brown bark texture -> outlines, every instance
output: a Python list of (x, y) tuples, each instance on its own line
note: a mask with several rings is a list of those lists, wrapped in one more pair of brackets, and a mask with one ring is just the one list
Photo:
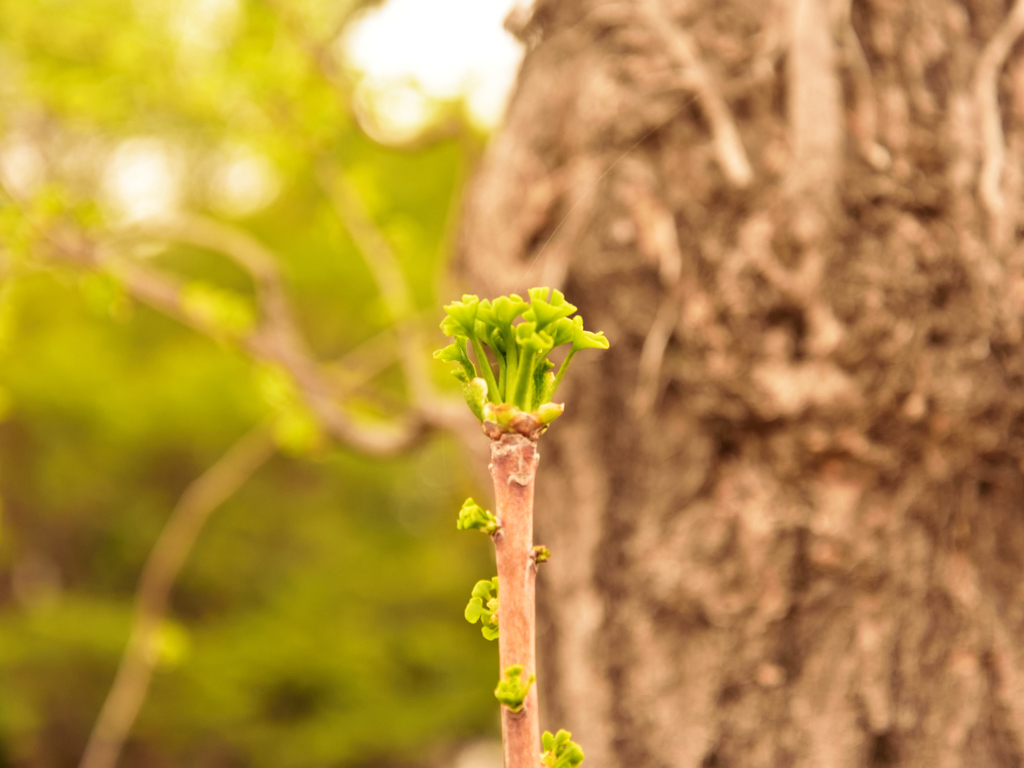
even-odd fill
[(1024, 755), (1024, 215), (1024, 0), (542, 0), (508, 22), (529, 48), (505, 126), (492, 142), (467, 198), (458, 258), (469, 288), (488, 296), (545, 284), (562, 288), (591, 327), (608, 332), (610, 352), (579, 357), (559, 396), (567, 410), (543, 438), (545, 467), (538, 478), (536, 528), (553, 555), (539, 578), (539, 673), (543, 727), (571, 729), (593, 768), (1019, 766)]
[[(494, 482), (497, 516), (500, 526), (494, 537), (499, 584), (499, 655), (501, 672), (516, 664), (523, 667), (522, 678), (524, 682), (537, 673), (535, 599), (537, 569), (533, 557), (533, 512), (535, 480), (539, 458), (536, 442), (517, 434), (505, 434), (491, 441), (491, 473)], [(519, 713), (502, 706), (501, 713), (504, 764), (506, 768), (535, 768), (539, 764), (540, 746), (538, 689), (533, 684)]]

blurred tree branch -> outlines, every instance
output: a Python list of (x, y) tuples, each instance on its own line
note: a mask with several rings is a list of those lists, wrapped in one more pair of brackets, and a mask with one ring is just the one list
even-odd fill
[(243, 437), (214, 464), (188, 486), (168, 519), (147, 560), (138, 583), (133, 627), (113, 684), (106, 698), (80, 763), (80, 768), (112, 768), (116, 765), (125, 741), (146, 696), (154, 667), (158, 663), (160, 634), (173, 585), (200, 532), (212, 513), (238, 490), (274, 454), (274, 445), (268, 429), (261, 425)]
[[(256, 284), (260, 316), (255, 328), (234, 340), (245, 351), (257, 359), (278, 365), (291, 375), (310, 408), (327, 434), (354, 449), (372, 455), (387, 455), (409, 448), (422, 438), (429, 424), (437, 422), (439, 415), (413, 410), (395, 418), (389, 425), (375, 426), (357, 423), (339, 406), (335, 388), (326, 377), (320, 363), (314, 359), (297, 327), (291, 308), (272, 259), (257, 241), (226, 226), (203, 220), (180, 219), (175, 222), (159, 224), (150, 234), (173, 240), (179, 239), (223, 252), (249, 271)], [(219, 341), (229, 341), (224, 330), (190, 308), (185, 295), (185, 286), (179, 279), (112, 252), (108, 245), (87, 239), (78, 232), (63, 231), (48, 234), (47, 241), (56, 259), (79, 267), (107, 273), (119, 280), (130, 296)]]

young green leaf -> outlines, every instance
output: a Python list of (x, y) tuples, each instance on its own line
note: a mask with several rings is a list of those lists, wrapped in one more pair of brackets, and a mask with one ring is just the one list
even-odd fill
[(457, 530), (479, 530), (489, 535), (495, 533), (499, 527), (498, 521), (492, 513), (479, 506), (472, 498), (468, 498), (460, 508), (457, 524)]
[(546, 730), (543, 735), (542, 742), (544, 752), (541, 757), (542, 764), (548, 768), (575, 768), (583, 762), (584, 754), (580, 746), (571, 740), (571, 733), (561, 728), (555, 736)]
[(498, 595), (498, 576), (490, 580), (482, 580), (477, 582), (472, 591), (470, 600), (463, 615), (470, 624), (480, 621), (482, 633), (486, 640), (494, 640), (499, 636), (498, 617), (499, 604)]
[(540, 359), (536, 365), (530, 390), (533, 394), (531, 411), (536, 411), (541, 405), (549, 402), (554, 389), (555, 375), (551, 370), (555, 364), (547, 359)]
[(524, 320), (535, 323), (538, 330), (543, 329), (550, 324), (573, 314), (577, 308), (566, 301), (563, 294), (559, 290), (554, 290), (550, 302), (547, 297), (552, 291), (548, 288), (533, 288), (528, 291), (531, 304), (531, 308), (523, 313)]
[(446, 336), (460, 336), (473, 338), (475, 330), (475, 323), (479, 302), (478, 296), (466, 294), (462, 296), (462, 301), (456, 301), (443, 307), (448, 316), (442, 322), (440, 327)]
[(574, 318), (562, 318), (551, 325), (548, 331), (553, 338), (554, 346), (559, 346), (571, 343), (575, 335)]
[(573, 341), (572, 339), (573, 350), (590, 349), (609, 349), (609, 343), (602, 332), (595, 333), (584, 330), (582, 317), (577, 316), (571, 319), (574, 325), (573, 332)]
[(513, 322), (530, 305), (515, 293), (510, 296), (500, 296), (492, 302), (486, 300), (482, 301), (477, 316), (478, 326), (482, 324), (482, 328), (488, 342), (495, 351), (499, 368), (499, 381), (498, 386), (499, 402), (506, 402), (518, 371), (519, 351), (514, 339)]
[(515, 293), (508, 296), (500, 296), (492, 302), (485, 300), (481, 302), (478, 314), (478, 319), (493, 328), (507, 331), (512, 325), (515, 319), (531, 306)]
[(434, 352), (433, 357), (438, 360), (457, 363), (462, 367), (453, 371), (453, 375), (462, 381), (469, 381), (476, 377), (476, 370), (469, 358), (465, 348), (467, 341), (465, 337), (457, 336), (455, 343)]
[(583, 321), (580, 316), (575, 316), (569, 326), (563, 326), (559, 329), (563, 334), (568, 333), (571, 337), (571, 349), (564, 360), (552, 385), (552, 393), (556, 391), (562, 380), (574, 355), (581, 349), (608, 349), (609, 343), (602, 332), (593, 333), (584, 330)]
[(507, 668), (504, 672), (504, 676), (499, 682), (494, 692), (497, 699), (514, 713), (521, 711), (526, 697), (530, 688), (537, 678), (532, 673), (525, 683), (522, 679), (523, 667), (519, 665), (514, 665)]

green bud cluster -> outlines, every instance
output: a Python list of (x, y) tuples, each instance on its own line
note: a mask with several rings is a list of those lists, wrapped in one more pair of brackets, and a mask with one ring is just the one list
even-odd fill
[(519, 665), (512, 665), (506, 669), (494, 692), (499, 702), (507, 707), (514, 713), (521, 711), (526, 697), (530, 688), (537, 678), (531, 674), (524, 684), (522, 679), (523, 667)]
[(497, 519), (491, 512), (480, 507), (472, 498), (468, 498), (460, 509), (457, 524), (457, 530), (478, 530), (489, 535), (493, 534), (498, 530), (499, 526)]
[(584, 753), (580, 746), (571, 740), (571, 733), (561, 728), (555, 736), (546, 730), (543, 735), (542, 742), (544, 752), (541, 757), (542, 764), (548, 768), (575, 768), (584, 761)]
[(480, 620), (482, 635), (486, 640), (495, 640), (499, 637), (498, 616), (499, 603), (498, 598), (498, 576), (490, 580), (482, 580), (477, 582), (471, 593), (471, 597), (464, 614), (467, 621), (472, 624)]
[[(573, 356), (582, 349), (607, 349), (609, 345), (603, 334), (585, 331), (580, 316), (571, 317), (577, 308), (568, 302), (560, 291), (542, 287), (529, 289), (527, 302), (515, 294), (487, 301), (470, 294), (444, 307), (447, 317), (440, 323), (445, 336), (454, 337), (454, 343), (434, 353), (436, 359), (455, 363), (454, 375), (463, 383), (463, 391), (467, 404), (480, 421), (492, 422), (507, 430), (517, 412), (534, 414), (538, 422), (545, 426), (562, 413), (562, 406), (551, 403), (551, 399), (562, 380)], [(561, 345), (570, 345), (558, 372), (554, 373), (555, 364), (546, 357)], [(475, 361), (468, 354), (471, 346)]]

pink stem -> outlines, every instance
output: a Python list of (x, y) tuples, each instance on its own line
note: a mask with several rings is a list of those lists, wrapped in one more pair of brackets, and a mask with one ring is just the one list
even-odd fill
[[(499, 582), (499, 650), (501, 671), (518, 664), (524, 668), (521, 680), (525, 681), (536, 672), (535, 629), (535, 598), (536, 564), (533, 557), (533, 510), (534, 482), (539, 458), (535, 442), (521, 435), (504, 433), (491, 442), (491, 472), (494, 483), (498, 519), (501, 527), (494, 536)], [(535, 768), (539, 765), (540, 741), (537, 685), (533, 684), (522, 708), (517, 714), (502, 706), (502, 727), (505, 768)]]

